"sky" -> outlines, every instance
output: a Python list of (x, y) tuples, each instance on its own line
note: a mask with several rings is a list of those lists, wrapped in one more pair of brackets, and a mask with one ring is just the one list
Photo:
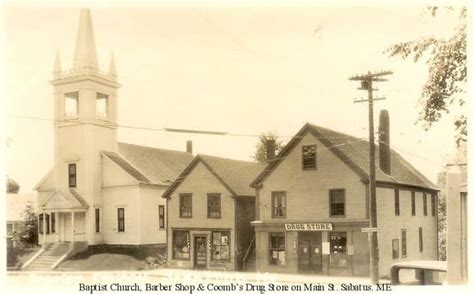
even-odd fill
[[(92, 16), (100, 69), (108, 70), (112, 49), (114, 53), (121, 88), (118, 93), (118, 124), (152, 128), (179, 128), (230, 132), (227, 136), (194, 135), (121, 128), (117, 129), (119, 141), (173, 150), (185, 150), (186, 140), (193, 140), (194, 152), (242, 160), (251, 160), (259, 134), (270, 131), (275, 132), (286, 142), (307, 122), (362, 138), (368, 138), (368, 112), (366, 103), (354, 103), (355, 99), (366, 98), (367, 92), (357, 90), (358, 84), (347, 79), (352, 75), (381, 70), (393, 70), (388, 82), (377, 84), (376, 97), (382, 96), (387, 99), (376, 102), (374, 110), (376, 119), (381, 109), (388, 109), (391, 121), (391, 146), (434, 182), (451, 154), (455, 151), (453, 114), (448, 115), (428, 131), (416, 123), (420, 109), (419, 100), (422, 87), (427, 78), (428, 68), (424, 61), (418, 63), (390, 57), (383, 51), (395, 43), (432, 35), (444, 37), (449, 36), (457, 21), (457, 14), (442, 14), (435, 18), (426, 13), (423, 6), (353, 6), (219, 7), (163, 6), (155, 5), (151, 7), (93, 7)], [(56, 50), (60, 51), (62, 69), (71, 69), (79, 17), (79, 7), (14, 4), (4, 5), (2, 18), (4, 78), (3, 90), (6, 145), (6, 174), (20, 184), (22, 193), (31, 193), (34, 186), (53, 166), (53, 125), (51, 121), (15, 117), (22, 116), (53, 119), (53, 89), (50, 83)]]

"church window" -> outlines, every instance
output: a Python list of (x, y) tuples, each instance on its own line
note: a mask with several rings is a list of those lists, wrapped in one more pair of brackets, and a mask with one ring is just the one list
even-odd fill
[(74, 117), (78, 115), (79, 113), (79, 102), (78, 100), (79, 96), (79, 92), (71, 92), (65, 94), (64, 104), (65, 106), (64, 111), (65, 117)]
[(101, 93), (97, 93), (96, 100), (96, 113), (97, 117), (102, 118), (107, 118), (108, 116), (108, 95), (103, 94)]
[(68, 169), (69, 185), (70, 188), (75, 188), (77, 185), (77, 168), (75, 163), (73, 163), (68, 165)]
[(100, 231), (100, 210), (99, 208), (95, 208), (95, 229), (96, 233), (99, 233)]
[(165, 228), (165, 209), (164, 205), (159, 205), (158, 209), (159, 211), (159, 228)]
[(125, 232), (125, 217), (124, 208), (119, 208), (117, 209), (118, 225), (118, 232)]

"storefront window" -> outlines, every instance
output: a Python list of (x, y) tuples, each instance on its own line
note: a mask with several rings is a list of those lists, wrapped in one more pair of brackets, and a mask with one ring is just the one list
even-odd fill
[(228, 232), (221, 231), (223, 232), (212, 232), (212, 259), (215, 260), (229, 260), (230, 258), (229, 232), (227, 231)]
[(347, 232), (331, 232), (330, 235), (330, 266), (347, 266), (348, 261), (347, 260)]
[(189, 231), (173, 231), (173, 258), (176, 259), (189, 259), (190, 257), (190, 240)]
[(270, 246), (269, 250), (270, 254), (270, 264), (275, 265), (285, 265), (286, 263), (285, 240), (285, 233), (271, 233), (269, 234), (270, 238)]

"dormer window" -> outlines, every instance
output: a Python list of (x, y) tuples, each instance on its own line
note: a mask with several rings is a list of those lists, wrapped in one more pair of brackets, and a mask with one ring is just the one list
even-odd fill
[(100, 93), (97, 93), (96, 100), (96, 114), (98, 118), (106, 118), (109, 116), (108, 113), (108, 95)]
[(316, 145), (306, 145), (302, 147), (302, 166), (303, 170), (314, 170), (317, 168), (316, 153)]
[(65, 117), (74, 117), (78, 116), (79, 112), (79, 102), (78, 100), (79, 96), (79, 92), (69, 92), (71, 93), (66, 93), (64, 97), (64, 113)]

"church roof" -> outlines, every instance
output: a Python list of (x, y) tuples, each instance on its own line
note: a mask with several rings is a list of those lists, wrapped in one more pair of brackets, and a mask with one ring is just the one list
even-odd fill
[(108, 157), (137, 180), (144, 183), (149, 183), (165, 185), (170, 185), (178, 176), (185, 167), (192, 161), (193, 157), (192, 153), (161, 149), (119, 142), (118, 145), (118, 153), (108, 152), (102, 152)]
[(85, 209), (89, 207), (86, 201), (80, 196), (78, 192), (73, 189), (71, 189), (68, 191), (53, 190), (50, 194), (44, 201), (40, 203), (39, 208), (44, 209)]
[[(308, 123), (303, 126), (303, 127), (280, 152), (277, 157), (273, 161), (269, 163), (267, 168), (252, 182), (252, 186), (255, 186), (262, 182), (279, 164), (286, 156), (301, 140), (307, 133), (313, 134), (326, 148), (330, 150), (353, 170), (357, 174), (361, 177), (361, 179), (367, 181), (369, 173), (369, 141), (358, 138), (339, 132)], [(376, 178), (377, 182), (382, 183), (405, 185), (433, 190), (439, 189), (435, 185), (395, 151), (392, 148), (390, 154), (391, 166), (391, 170), (390, 174), (384, 173), (379, 167), (379, 146), (376, 144)]]
[(147, 183), (151, 183), (151, 181), (137, 169), (121, 155), (117, 153), (105, 151), (101, 152), (110, 159), (135, 179), (140, 182)]
[(198, 163), (202, 163), (209, 171), (212, 174), (235, 196), (255, 196), (255, 190), (249, 186), (254, 178), (265, 168), (265, 164), (260, 163), (236, 160), (212, 156), (206, 155), (197, 155), (191, 163), (186, 167), (176, 180), (162, 196), (166, 198), (170, 196), (175, 190), (191, 172)]

